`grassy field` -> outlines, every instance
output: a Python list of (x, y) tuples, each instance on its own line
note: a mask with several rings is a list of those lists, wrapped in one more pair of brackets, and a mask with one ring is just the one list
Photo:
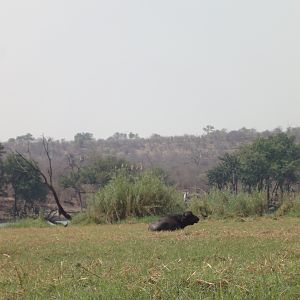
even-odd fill
[(249, 219), (214, 221), (210, 220), (201, 222), (182, 231), (156, 233), (147, 231), (147, 224), (98, 225), (39, 228), (0, 228), (0, 299), (157, 299), (300, 299), (300, 218), (281, 218), (277, 220), (270, 218)]

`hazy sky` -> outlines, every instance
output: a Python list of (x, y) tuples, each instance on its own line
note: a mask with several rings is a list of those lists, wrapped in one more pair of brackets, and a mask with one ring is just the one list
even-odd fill
[(106, 138), (116, 132), (134, 132), (146, 137), (154, 133), (165, 135), (202, 134), (202, 128), (209, 124), (219, 129), (225, 128), (230, 130), (245, 127), (259, 130), (272, 129), (279, 126), (300, 126), (300, 0), (235, 0), (89, 0), (0, 0), (0, 142), (30, 132), (37, 138), (44, 134), (49, 137), (72, 139), (77, 132), (92, 132), (96, 138)]

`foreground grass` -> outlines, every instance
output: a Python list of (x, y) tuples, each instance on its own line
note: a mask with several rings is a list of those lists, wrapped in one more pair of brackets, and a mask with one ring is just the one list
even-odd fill
[(300, 220), (296, 218), (284, 218), (276, 220), (269, 218), (260, 218), (237, 221), (205, 221), (187, 228), (183, 231), (154, 233), (148, 232), (146, 224), (99, 225), (39, 228), (0, 228), (0, 299), (173, 299), (300, 299)]

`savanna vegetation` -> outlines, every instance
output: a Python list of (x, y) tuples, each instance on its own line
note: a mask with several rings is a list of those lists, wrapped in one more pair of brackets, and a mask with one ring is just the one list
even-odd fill
[[(300, 196), (299, 192), (300, 148), (296, 129), (285, 132), (277, 131), (267, 134), (243, 129), (237, 133), (239, 142), (226, 144), (231, 133), (214, 130), (213, 126), (208, 126), (203, 137), (174, 137), (170, 146), (170, 153), (164, 150), (163, 141), (170, 139), (155, 135), (146, 142), (135, 134), (126, 135), (119, 133), (106, 141), (120, 151), (124, 144), (151, 144), (151, 152), (137, 149), (138, 155), (144, 155), (150, 164), (138, 159), (131, 159), (132, 150), (127, 149), (127, 155), (113, 152), (108, 148), (100, 154), (98, 146), (104, 141), (95, 141), (90, 133), (77, 134), (73, 142), (55, 141), (44, 138), (36, 140), (29, 134), (0, 146), (0, 190), (3, 196), (2, 202), (12, 196), (11, 216), (20, 220), (0, 229), (0, 298), (9, 299), (300, 299), (299, 254), (300, 245), (299, 238)], [(183, 230), (172, 232), (148, 232), (147, 223), (161, 215), (180, 212), (190, 210), (201, 218), (200, 222)], [(188, 155), (188, 162), (182, 172), (194, 169), (198, 175), (189, 182), (189, 188), (173, 174), (181, 174), (177, 169), (163, 167), (169, 159), (179, 166), (184, 155)], [(68, 227), (54, 226), (44, 221), (55, 207), (61, 215), (73, 220)], [(77, 204), (77, 215), (66, 210), (67, 198), (72, 205)], [(155, 150), (161, 154), (161, 164), (153, 162), (151, 158)], [(186, 203), (182, 197), (182, 190), (190, 192)], [(178, 160), (171, 160), (168, 155), (175, 152)], [(248, 136), (243, 141), (240, 134)], [(31, 220), (25, 217), (34, 216)]]
[[(136, 134), (128, 134), (117, 133), (106, 140), (95, 140), (91, 133), (77, 133), (72, 142), (62, 141), (55, 141), (46, 138), (36, 139), (30, 134), (11, 139), (1, 147), (0, 156), (0, 185), (2, 194), (12, 198), (10, 210), (11, 216), (18, 217), (41, 214), (41, 208), (48, 211), (57, 207), (59, 213), (70, 220), (71, 216), (67, 211), (85, 210), (89, 220), (110, 222), (119, 221), (128, 217), (137, 217), (149, 214), (163, 214), (182, 209), (182, 191), (189, 191), (194, 203), (198, 198), (201, 203), (206, 203), (214, 189), (223, 191), (224, 198), (246, 199), (266, 199), (266, 203), (261, 204), (263, 213), (276, 209), (294, 193), (299, 190), (299, 151), (300, 131), (296, 128), (289, 128), (285, 133), (278, 129), (271, 132), (258, 133), (254, 130), (243, 129), (227, 133), (225, 130), (216, 130), (211, 126), (207, 126), (203, 136), (165, 137), (154, 135), (148, 139), (142, 139)], [(204, 214), (209, 215), (211, 210), (207, 207)], [(183, 174), (189, 174), (186, 178), (182, 179)], [(7, 198), (2, 198), (1, 203), (5, 202)], [(231, 196), (225, 196), (228, 191)]]

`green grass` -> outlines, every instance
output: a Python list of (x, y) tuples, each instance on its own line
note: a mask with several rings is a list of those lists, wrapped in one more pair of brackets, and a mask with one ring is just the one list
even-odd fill
[(43, 227), (47, 227), (51, 226), (51, 225), (47, 223), (44, 219), (40, 218), (35, 219), (29, 218), (24, 218), (26, 219), (22, 219), (15, 221), (17, 222), (12, 222), (4, 226), (7, 228), (22, 228)]
[(148, 232), (146, 223), (106, 225), (97, 225), (39, 228), (0, 228), (0, 299), (149, 299), (300, 299), (300, 219), (287, 217), (278, 219), (266, 218), (227, 220), (210, 220), (201, 222), (182, 231), (170, 232)]

